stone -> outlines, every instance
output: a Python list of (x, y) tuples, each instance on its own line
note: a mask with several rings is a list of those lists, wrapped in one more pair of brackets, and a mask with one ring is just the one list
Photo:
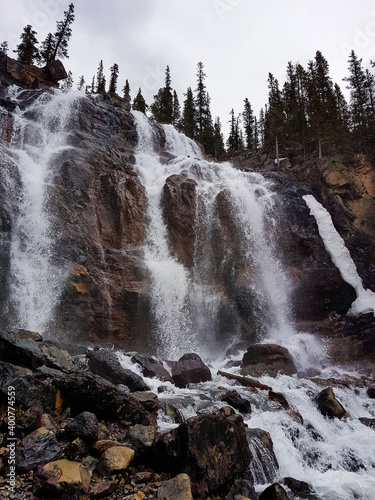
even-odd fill
[(313, 495), (314, 491), (313, 487), (309, 484), (304, 481), (297, 480), (293, 478), (289, 477), (285, 477), (282, 482), (291, 490), (293, 494), (297, 496), (299, 498), (307, 499), (312, 498), (309, 496)]
[(151, 425), (145, 426), (137, 424), (130, 427), (127, 436), (127, 442), (134, 451), (136, 455), (137, 460), (142, 460), (142, 457), (146, 456), (151, 450), (156, 438), (158, 429), (156, 425)]
[(375, 418), (360, 417), (359, 420), (361, 423), (375, 430)]
[(115, 480), (109, 481), (111, 480), (103, 480), (96, 484), (91, 486), (90, 489), (90, 493), (94, 499), (108, 498), (118, 487), (119, 485), (119, 481)]
[(219, 397), (220, 400), (225, 402), (240, 412), (243, 413), (251, 414), (251, 405), (249, 401), (245, 399), (236, 391), (232, 390), (233, 391), (228, 391), (224, 394)]
[(336, 398), (332, 388), (328, 387), (319, 393), (316, 399), (319, 409), (323, 416), (327, 416), (330, 418), (338, 418), (340, 419), (347, 416), (347, 412), (341, 404)]
[(190, 477), (186, 474), (182, 473), (168, 481), (163, 482), (161, 486), (158, 488), (157, 495), (157, 500), (193, 500), (191, 489), (191, 484)]
[(149, 390), (149, 388), (140, 376), (130, 370), (123, 368), (115, 353), (106, 349), (101, 349), (97, 350), (91, 350), (87, 351), (88, 365), (91, 372), (104, 378), (115, 384), (123, 384), (129, 387), (130, 391), (138, 391)]
[(289, 405), (289, 404), (284, 395), (277, 393), (273, 391), (269, 391), (269, 400), (278, 403), (283, 409), (287, 410), (290, 408)]
[(259, 500), (289, 500), (289, 498), (284, 488), (278, 483), (274, 483), (264, 490), (259, 497)]
[(169, 382), (173, 383), (173, 379), (169, 373), (164, 367), (162, 363), (154, 358), (146, 355), (137, 353), (131, 359), (133, 363), (137, 363), (141, 368), (142, 372), (145, 377), (157, 378), (164, 382)]
[(47, 492), (64, 494), (63, 493), (82, 495), (84, 493), (88, 494), (91, 478), (91, 473), (83, 465), (78, 462), (61, 459), (47, 464), (41, 467), (37, 470), (36, 475), (39, 479), (41, 483), (39, 487), (39, 492), (47, 493)]
[(135, 451), (125, 446), (115, 446), (108, 449), (104, 452), (100, 458), (99, 463), (97, 467), (100, 472), (104, 475), (110, 475), (115, 471), (119, 471), (126, 470), (133, 459)]
[(80, 438), (84, 441), (88, 443), (92, 443), (96, 441), (98, 437), (98, 420), (96, 415), (90, 412), (86, 411), (79, 414), (71, 421), (66, 425), (65, 430), (66, 435), (71, 439)]
[(265, 374), (275, 377), (279, 374), (292, 375), (296, 373), (296, 368), (292, 358), (288, 350), (281, 346), (273, 344), (257, 344), (249, 347), (243, 357), (241, 371), (243, 375), (248, 375), (256, 377)]
[(278, 478), (279, 470), (279, 465), (274, 451), (272, 438), (268, 432), (258, 428), (246, 428), (246, 434), (252, 454), (250, 466), (253, 481), (257, 484), (262, 484), (271, 483)]
[(375, 386), (372, 386), (367, 389), (367, 394), (369, 398), (374, 399), (375, 399)]
[(189, 353), (182, 356), (172, 368), (172, 377), (176, 386), (183, 389), (192, 383), (197, 383), (211, 380), (212, 376), (210, 370), (203, 362), (199, 355), (193, 353)]
[(60, 445), (54, 433), (44, 427), (40, 427), (28, 435), (22, 440), (21, 445), (16, 448), (16, 459), (18, 467), (23, 470), (31, 470), (58, 458), (62, 450)]
[(172, 474), (177, 475), (188, 470), (192, 485), (192, 493), (194, 497), (203, 498), (215, 495), (224, 495), (229, 491), (234, 479), (241, 476), (247, 468), (251, 459), (251, 453), (247, 441), (243, 418), (239, 415), (235, 414), (232, 408), (227, 414), (223, 408), (217, 414), (192, 417), (175, 429), (162, 435), (155, 444), (153, 456), (155, 470), (166, 469)]

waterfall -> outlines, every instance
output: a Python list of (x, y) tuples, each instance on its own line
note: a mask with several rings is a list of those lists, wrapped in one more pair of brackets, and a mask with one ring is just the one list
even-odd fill
[[(29, 91), (31, 104), (25, 109), (16, 108), (13, 117), (13, 130), (8, 153), (17, 169), (20, 181), (20, 189), (7, 194), (10, 198), (16, 197), (17, 209), (13, 215), (10, 254), (10, 302), (14, 317), (12, 322), (15, 326), (44, 333), (52, 317), (53, 309), (58, 302), (62, 284), (66, 278), (64, 269), (54, 260), (54, 245), (56, 244), (52, 217), (49, 212), (50, 192), (53, 176), (53, 160), (68, 148), (66, 141), (69, 118), (78, 94), (57, 91), (53, 93)], [(10, 88), (11, 98), (17, 101), (21, 92), (25, 93), (17, 88)]]
[(375, 293), (370, 290), (364, 288), (363, 284), (349, 251), (345, 245), (345, 243), (335, 228), (330, 215), (326, 209), (311, 195), (305, 195), (303, 198), (310, 210), (310, 213), (315, 217), (320, 235), (327, 251), (330, 255), (333, 263), (338, 269), (343, 279), (354, 288), (357, 298), (353, 303), (348, 313), (350, 315), (357, 315), (363, 313), (373, 313), (375, 317)]
[[(236, 232), (238, 256), (243, 264), (242, 275), (243, 294), (249, 297), (258, 326), (264, 323), (261, 340), (276, 339), (287, 346), (293, 344), (294, 329), (291, 324), (289, 300), (290, 286), (285, 272), (277, 255), (278, 202), (276, 193), (270, 189), (270, 183), (259, 174), (239, 171), (228, 163), (215, 163), (204, 160), (196, 143), (179, 133), (170, 125), (163, 125), (167, 151), (172, 157), (167, 164), (161, 162), (155, 150), (155, 144), (159, 139), (160, 131), (143, 113), (133, 112), (138, 132), (136, 167), (147, 193), (149, 224), (145, 248), (146, 262), (152, 277), (152, 296), (155, 324), (160, 352), (170, 355), (184, 352), (197, 346), (204, 351), (211, 352), (218, 340), (216, 335), (221, 315), (226, 314), (228, 318), (225, 334), (233, 338), (238, 332), (239, 325), (232, 322), (233, 299), (227, 289), (234, 286), (237, 271), (233, 266), (232, 242), (219, 241), (216, 246), (223, 246), (223, 259), (220, 265), (228, 276), (223, 276), (216, 270), (212, 255), (218, 250), (212, 242), (217, 224), (220, 202), (228, 207), (228, 217)], [(168, 176), (183, 172), (196, 181), (196, 207), (194, 265), (192, 269), (187, 269), (171, 254), (168, 246), (167, 229), (164, 223), (161, 204), (162, 190)]]

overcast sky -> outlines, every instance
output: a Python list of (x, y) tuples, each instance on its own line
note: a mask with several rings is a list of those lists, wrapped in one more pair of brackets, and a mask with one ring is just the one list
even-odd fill
[[(135, 0), (74, 0), (75, 20), (72, 26), (73, 33), (69, 46), (69, 58), (63, 61), (66, 69), (72, 71), (76, 83), (83, 74), (88, 84), (97, 70), (99, 61), (103, 60), (107, 81), (110, 74), (109, 68), (116, 62), (119, 66), (119, 94), (128, 78), (133, 98), (140, 86), (147, 103), (151, 104), (154, 94), (164, 85), (165, 69), (169, 64), (172, 80), (172, 87), (177, 91), (181, 107), (187, 87), (196, 88), (196, 68), (199, 61), (204, 63), (207, 89), (211, 97), (211, 110), (213, 117), (220, 116), (225, 133), (232, 106), (236, 114), (243, 111), (243, 101), (247, 96), (257, 114), (267, 100), (267, 76), (270, 71), (283, 85), (288, 61), (299, 62), (305, 67), (319, 49), (328, 60), (333, 80), (345, 88), (342, 78), (348, 75), (348, 53), (354, 49), (367, 68), (371, 59), (375, 60), (375, 3), (371, 0)], [(7, 39), (10, 50), (15, 49), (24, 26), (31, 24), (38, 33), (37, 38), (42, 43), (49, 31), (54, 32), (57, 20), (63, 20), (63, 11), (68, 9), (69, 0), (0, 0), (0, 42)]]

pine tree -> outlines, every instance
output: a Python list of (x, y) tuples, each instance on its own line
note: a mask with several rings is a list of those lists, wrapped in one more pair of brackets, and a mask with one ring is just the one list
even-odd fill
[(245, 98), (244, 103), (244, 110), (242, 114), (244, 131), (246, 143), (246, 149), (250, 150), (254, 150), (254, 124), (255, 120), (252, 108), (248, 98)]
[(1, 43), (0, 48), (0, 55), (3, 56), (7, 56), (7, 54), (9, 50), (8, 46), (8, 42), (6, 41), (5, 41)]
[(128, 103), (132, 102), (131, 101), (131, 97), (130, 92), (131, 91), (129, 83), (127, 79), (126, 80), (125, 85), (123, 89), (123, 99)]
[(39, 61), (40, 59), (40, 55), (37, 47), (35, 46), (39, 43), (36, 38), (37, 33), (33, 30), (31, 25), (27, 25), (23, 30), (23, 32), (21, 35), (21, 43), (17, 47), (15, 51), (18, 55), (18, 61), (24, 64), (33, 64), (34, 60)]
[(98, 67), (97, 74), (97, 85), (96, 92), (99, 93), (105, 93), (105, 88), (106, 82), (104, 74), (103, 63), (103, 61), (101, 60)]
[(91, 93), (92, 95), (95, 91), (95, 74), (92, 78), (91, 87)]
[(185, 97), (183, 109), (182, 120), (182, 130), (184, 134), (192, 139), (196, 138), (195, 137), (196, 127), (196, 118), (194, 98), (193, 93), (191, 87), (189, 87), (184, 95)]
[(176, 129), (180, 131), (181, 129), (181, 114), (179, 101), (178, 96), (176, 91), (174, 89), (173, 94), (173, 115), (172, 122)]
[(173, 124), (173, 93), (171, 85), (171, 79), (169, 66), (167, 66), (165, 73), (165, 86), (159, 89), (158, 94), (154, 96), (154, 101), (151, 105), (150, 108), (156, 120), (160, 123), (169, 124)]
[(259, 144), (259, 148), (263, 148), (264, 146), (264, 138), (265, 118), (265, 113), (263, 108), (262, 107), (259, 114), (258, 125), (258, 132)]
[(85, 84), (85, 80), (83, 75), (81, 76), (80, 76), (78, 85), (77, 86), (78, 90), (83, 91)]
[(205, 81), (206, 75), (204, 72), (204, 68), (203, 63), (199, 62), (197, 66), (197, 87), (195, 91), (195, 139), (203, 145), (207, 153), (213, 155), (214, 153), (214, 130), (210, 108), (210, 97), (206, 89)]
[(145, 113), (146, 113), (147, 106), (144, 97), (142, 96), (141, 89), (140, 87), (137, 95), (134, 99), (132, 109), (138, 111)]
[(243, 133), (240, 127), (240, 114), (236, 118), (234, 112), (233, 107), (230, 113), (231, 117), (230, 122), (230, 131), (229, 136), (227, 142), (228, 151), (235, 152), (239, 151), (244, 149)]
[(216, 117), (214, 125), (214, 157), (220, 160), (224, 155), (225, 153), (224, 138), (222, 133), (222, 129), (220, 119), (219, 117)]
[(284, 106), (282, 96), (279, 87), (278, 80), (269, 72), (268, 81), (269, 93), (267, 110), (265, 114), (264, 125), (264, 142), (266, 147), (272, 147), (275, 145), (277, 161), (278, 163), (278, 156), (279, 144), (283, 142), (284, 138), (285, 129), (284, 127), (285, 123)]
[(72, 34), (71, 25), (75, 19), (74, 12), (74, 6), (71, 2), (67, 11), (64, 11), (64, 20), (57, 22), (57, 26), (56, 31), (54, 35), (54, 50), (52, 56), (52, 60), (55, 60), (57, 57), (62, 58), (69, 58), (68, 53), (68, 43), (70, 39)]
[(110, 69), (111, 73), (109, 87), (109, 93), (116, 93), (117, 89), (118, 76), (119, 72), (119, 68), (117, 64), (115, 63)]
[(64, 80), (63, 81), (61, 88), (66, 91), (70, 90), (73, 86), (73, 80), (72, 73), (70, 70), (67, 75), (67, 78)]
[(42, 48), (41, 46), (40, 54), (43, 61), (47, 64), (53, 60), (53, 56), (55, 48), (55, 39), (52, 33), (49, 33), (46, 38), (42, 43)]

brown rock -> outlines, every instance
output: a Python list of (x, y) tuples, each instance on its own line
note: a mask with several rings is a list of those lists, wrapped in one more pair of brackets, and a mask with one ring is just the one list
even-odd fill
[(115, 471), (119, 471), (127, 469), (134, 456), (134, 450), (131, 449), (125, 446), (115, 446), (110, 448), (103, 453), (101, 457), (98, 465), (98, 469), (104, 474), (110, 474)]
[(51, 462), (38, 469), (37, 474), (38, 478), (40, 478), (44, 487), (53, 491), (65, 491), (77, 493), (77, 494), (88, 493), (91, 479), (91, 475), (89, 471), (78, 462), (63, 459), (57, 461)]
[(183, 473), (178, 475), (172, 479), (163, 483), (159, 488), (157, 494), (157, 500), (193, 500), (191, 489), (191, 484), (190, 477), (186, 474)]
[(272, 344), (257, 344), (249, 347), (242, 360), (242, 372), (244, 375), (259, 376), (266, 374), (276, 377), (278, 373), (289, 375), (292, 375), (296, 373), (296, 368), (289, 352), (287, 349), (281, 346)]
[(340, 419), (347, 415), (346, 411), (338, 400), (337, 400), (331, 387), (327, 387), (327, 388), (320, 392), (316, 398), (319, 409), (324, 416), (328, 416), (330, 418), (338, 418)]
[(187, 386), (191, 383), (197, 383), (211, 380), (212, 376), (210, 370), (203, 362), (199, 355), (193, 353), (189, 353), (182, 356), (172, 368), (172, 378), (177, 387), (183, 388)]

